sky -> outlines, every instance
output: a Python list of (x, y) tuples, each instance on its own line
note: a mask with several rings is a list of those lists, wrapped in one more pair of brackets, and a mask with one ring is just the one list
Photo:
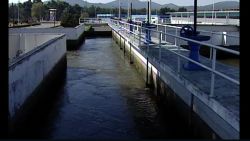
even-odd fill
[[(154, 2), (161, 4), (166, 4), (171, 3), (181, 6), (188, 6), (193, 5), (193, 1), (195, 0), (151, 0)], [(239, 3), (239, 0), (197, 0), (198, 2), (198, 4), (196, 5), (200, 6), (210, 4), (214, 3), (212, 2), (215, 1), (213, 2), (229, 1), (238, 1)], [(88, 2), (95, 3), (105, 3), (110, 2), (115, 0), (87, 0)], [(9, 0), (9, 3), (16, 3), (19, 1), (17, 0)], [(19, 0), (20, 2), (24, 2), (28, 0)], [(123, 1), (128, 1), (126, 0), (120, 0)], [(140, 0), (143, 1), (148, 1), (146, 0)]]

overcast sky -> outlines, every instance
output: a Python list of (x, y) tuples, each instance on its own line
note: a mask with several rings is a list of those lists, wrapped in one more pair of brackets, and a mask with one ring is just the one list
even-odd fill
[[(171, 3), (181, 6), (186, 6), (193, 5), (193, 1), (195, 0), (151, 0), (154, 2), (161, 4), (166, 4)], [(198, 1), (198, 5), (200, 6), (203, 5), (212, 4), (213, 2), (214, 1), (214, 2), (229, 1), (238, 1), (240, 0), (196, 0)], [(110, 2), (115, 0), (87, 0), (88, 2), (95, 3), (105, 3)], [(17, 0), (9, 0), (9, 3), (13, 3), (12, 2), (16, 3), (19, 1)], [(28, 0), (19, 0), (20, 2), (24, 2)], [(126, 1), (127, 3), (127, 0), (120, 0), (122, 1)], [(140, 0), (143, 1), (148, 1), (146, 0)], [(43, 1), (45, 0), (41, 0)]]

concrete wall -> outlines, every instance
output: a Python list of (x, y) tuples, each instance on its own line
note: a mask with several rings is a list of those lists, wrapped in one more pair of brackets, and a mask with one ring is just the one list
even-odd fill
[(39, 46), (55, 37), (61, 36), (58, 34), (59, 35), (53, 34), (39, 34), (35, 33), (27, 34), (29, 33), (24, 33), (22, 34), (9, 34), (9, 61), (11, 62), (15, 59), (21, 56)]
[[(214, 100), (210, 99), (207, 95), (197, 90), (196, 87), (184, 78), (177, 77), (171, 68), (165, 66), (165, 70), (162, 70), (159, 64), (154, 63), (154, 61), (149, 59), (148, 66), (148, 85), (152, 86), (157, 94), (161, 94), (165, 101), (169, 101), (168, 97), (172, 97), (180, 99), (186, 106), (199, 116), (202, 121), (206, 123), (206, 125), (210, 127), (214, 132), (224, 139), (239, 139), (239, 121), (233, 121), (227, 122), (231, 119), (235, 119), (229, 113), (227, 109), (226, 109), (219, 103)], [(147, 78), (147, 63), (146, 56), (136, 47), (132, 47), (130, 52), (130, 44), (127, 42), (125, 42), (125, 51), (132, 60), (134, 64), (138, 71), (146, 82)], [(120, 38), (118, 34), (114, 31), (112, 31), (112, 35), (119, 45), (120, 42)], [(121, 38), (122, 48), (123, 46), (123, 38)], [(211, 138), (212, 138), (214, 133), (211, 133)], [(183, 106), (179, 109), (183, 110)], [(179, 104), (175, 105), (179, 107)], [(190, 111), (184, 111), (187, 113)]]
[[(66, 39), (65, 35), (57, 35), (38, 47), (33, 47), (33, 49), (16, 59), (11, 62), (9, 66), (9, 115), (11, 119), (25, 102), (28, 97), (30, 97), (32, 93), (39, 85), (52, 69), (62, 58), (66, 53)], [(12, 37), (16, 39), (16, 35)], [(29, 38), (33, 36), (31, 36), (25, 36)]]
[(9, 29), (9, 33), (11, 34), (16, 33), (55, 33), (53, 34), (58, 33), (62, 33), (66, 35), (66, 39), (69, 40), (67, 39), (73, 40), (77, 40), (79, 37), (84, 31), (84, 24), (81, 24), (76, 27), (71, 27), (73, 28), (69, 27), (63, 28), (64, 27), (56, 28), (13, 28)]

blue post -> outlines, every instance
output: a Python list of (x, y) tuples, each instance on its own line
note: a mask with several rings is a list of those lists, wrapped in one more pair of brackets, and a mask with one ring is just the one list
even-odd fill
[[(199, 57), (199, 53), (200, 45), (192, 42), (188, 42), (189, 48), (190, 46), (190, 51), (189, 58), (195, 61), (200, 62)], [(203, 68), (194, 63), (189, 61), (188, 63), (184, 68), (188, 70), (202, 70)]]
[[(187, 25), (183, 27), (182, 28), (180, 31), (180, 35), (183, 37), (198, 41), (208, 41), (210, 38), (210, 36), (198, 35), (199, 34), (198, 32), (194, 32), (193, 28)], [(199, 58), (199, 54), (200, 44), (199, 44), (192, 42), (188, 41), (188, 44), (190, 49), (189, 58), (193, 60), (193, 61), (200, 62)], [(202, 70), (205, 69), (200, 66), (190, 61), (185, 65), (184, 64), (184, 69), (189, 70)]]
[[(146, 41), (144, 42), (149, 43), (151, 42), (151, 33), (149, 29), (147, 29), (146, 30), (145, 39)], [(145, 27), (147, 28), (147, 26)]]
[(130, 33), (134, 32), (133, 31), (133, 27), (132, 23), (133, 25), (132, 20), (129, 21), (130, 25)]

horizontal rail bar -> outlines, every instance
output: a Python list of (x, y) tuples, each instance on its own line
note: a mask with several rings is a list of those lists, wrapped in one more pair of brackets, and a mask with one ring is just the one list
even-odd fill
[(177, 53), (173, 51), (166, 48), (166, 49), (175, 54), (187, 60), (200, 66), (210, 71), (211, 72), (212, 72), (230, 81), (238, 85), (240, 84), (239, 81), (236, 80), (231, 78), (224, 74), (215, 70), (213, 72), (213, 69), (208, 67), (204, 65), (189, 58), (183, 55)]
[[(166, 25), (154, 23), (154, 25), (163, 26), (164, 27), (168, 27), (176, 29), (181, 29), (182, 27), (167, 25)], [(196, 31), (202, 32), (214, 34), (220, 35), (224, 35), (223, 33), (221, 33), (210, 31), (202, 30), (198, 30)], [(233, 37), (237, 38), (241, 38), (240, 37), (235, 35), (225, 34), (226, 35), (225, 36)]]
[[(241, 83), (239, 81), (228, 76), (216, 70), (213, 70), (213, 69), (206, 66), (187, 57), (183, 55), (169, 49), (164, 46), (162, 46), (162, 47), (175, 54), (178, 56), (179, 56), (187, 60), (200, 66), (224, 78), (238, 85)], [(139, 36), (142, 34), (138, 34), (129, 30), (129, 29), (122, 27), (124, 29), (130, 33), (134, 34), (135, 35)], [(183, 38), (183, 40), (188, 40), (199, 43), (198, 41), (192, 40), (181, 37), (179, 38), (181, 39)], [(209, 45), (213, 47), (214, 46), (215, 49), (221, 49), (216, 46), (212, 45), (208, 44), (209, 47)], [(133, 24), (125, 23), (126, 26), (126, 24), (128, 25), (132, 25), (133, 27)], [(227, 50), (231, 51), (232, 50), (226, 49), (224, 50), (228, 51)], [(176, 36), (174, 37), (178, 38), (178, 36)], [(158, 44), (156, 43), (155, 45), (157, 46)], [(173, 36), (171, 33), (170, 36)], [(206, 44), (205, 44), (203, 45), (208, 45)], [(236, 53), (238, 52), (236, 51), (235, 51)], [(168, 33), (167, 35), (169, 35)]]
[[(174, 34), (165, 33), (163, 32), (164, 35), (168, 35), (174, 37), (174, 38), (178, 38), (183, 40), (188, 41), (202, 45), (207, 46), (211, 48), (213, 48), (227, 52), (237, 55), (240, 55), (240, 52), (238, 51), (234, 51), (236, 50), (229, 49), (214, 45), (198, 41), (182, 37), (174, 35)], [(159, 31), (151, 29), (145, 28), (146, 27), (142, 27), (140, 28), (148, 30), (159, 33)], [(124, 24), (135, 26), (134, 24), (127, 23), (122, 21), (118, 21)]]

